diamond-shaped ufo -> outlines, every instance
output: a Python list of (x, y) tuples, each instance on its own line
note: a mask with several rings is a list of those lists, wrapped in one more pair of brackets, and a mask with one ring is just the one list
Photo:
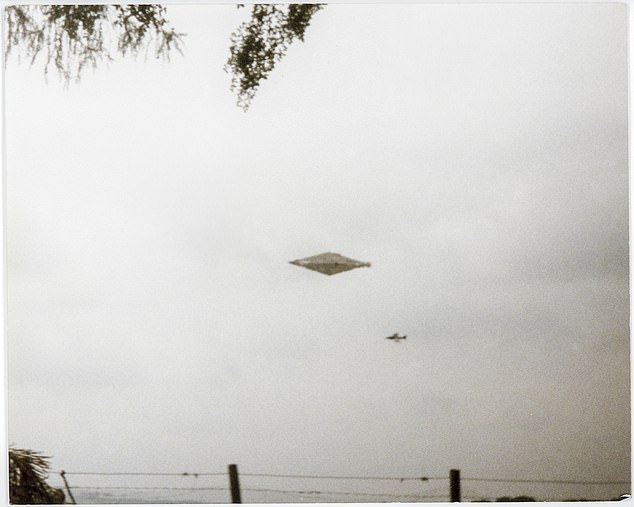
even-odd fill
[(369, 267), (372, 265), (368, 262), (362, 262), (341, 255), (337, 253), (328, 252), (301, 259), (290, 261), (291, 264), (319, 272), (330, 276), (339, 273), (361, 267)]

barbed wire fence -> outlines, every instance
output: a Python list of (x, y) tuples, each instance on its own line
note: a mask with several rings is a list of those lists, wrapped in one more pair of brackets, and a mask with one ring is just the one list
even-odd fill
[[(606, 481), (484, 477), (460, 477), (460, 470), (451, 470), (447, 476), (380, 476), (281, 474), (237, 472), (237, 465), (229, 465), (227, 472), (168, 473), (154, 472), (112, 472), (60, 471), (51, 473), (60, 475), (69, 503), (91, 504), (140, 503), (243, 503), (328, 503), (440, 502), (481, 501), (497, 500), (481, 491), (480, 486), (503, 485), (505, 493), (496, 497), (526, 497), (517, 486), (509, 489), (509, 485), (575, 486), (581, 493), (568, 500), (614, 500), (629, 497), (631, 485), (629, 480)], [(588, 498), (597, 494), (597, 488), (608, 487), (619, 487), (619, 495), (608, 498)], [(565, 500), (553, 494), (546, 498), (534, 498), (539, 501)]]

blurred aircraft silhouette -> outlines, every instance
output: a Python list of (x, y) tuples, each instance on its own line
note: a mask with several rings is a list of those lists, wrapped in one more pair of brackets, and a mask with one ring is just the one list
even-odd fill
[(392, 340), (398, 343), (401, 340), (403, 340), (407, 338), (407, 335), (399, 336), (398, 333), (394, 333), (396, 334), (386, 337), (386, 339), (391, 340)]

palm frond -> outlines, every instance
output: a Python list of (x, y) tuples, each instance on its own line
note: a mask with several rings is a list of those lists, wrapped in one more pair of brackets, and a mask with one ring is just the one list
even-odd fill
[(32, 450), (14, 448), (10, 447), (8, 452), (9, 456), (9, 495), (11, 504), (59, 504), (64, 503), (64, 494), (62, 490), (53, 488), (47, 484), (48, 472), (50, 468), (49, 457)]

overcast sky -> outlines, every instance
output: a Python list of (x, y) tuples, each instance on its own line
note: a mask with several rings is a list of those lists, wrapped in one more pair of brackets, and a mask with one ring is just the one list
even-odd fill
[[(8, 279), (9, 442), (53, 456), (54, 470), (116, 472), (222, 472), (233, 462), (245, 473), (446, 477), (450, 468), (460, 469), (463, 477), (619, 481), (630, 477), (627, 87), (627, 6), (615, 4), (358, 5), (327, 5), (260, 88), (248, 113), (237, 107), (224, 66), (231, 34), (249, 13), (232, 5), (168, 6), (168, 18), (185, 36), (184, 53), (168, 61), (121, 59), (87, 74), (67, 89), (52, 76), (45, 82), (41, 66), (10, 59), (6, 71), (6, 219)], [(604, 487), (464, 482), (463, 495), (532, 494), (539, 498), (610, 498), (629, 491), (629, 484)], [(326, 250), (373, 265), (328, 277), (287, 263)], [(244, 477), (243, 486), (388, 492), (388, 484), (303, 484)], [(447, 493), (446, 482), (389, 484), (390, 492)], [(298, 499), (243, 493), (245, 502)], [(383, 339), (396, 331), (409, 337), (399, 344)], [(76, 476), (73, 484), (94, 484), (96, 479)]]

